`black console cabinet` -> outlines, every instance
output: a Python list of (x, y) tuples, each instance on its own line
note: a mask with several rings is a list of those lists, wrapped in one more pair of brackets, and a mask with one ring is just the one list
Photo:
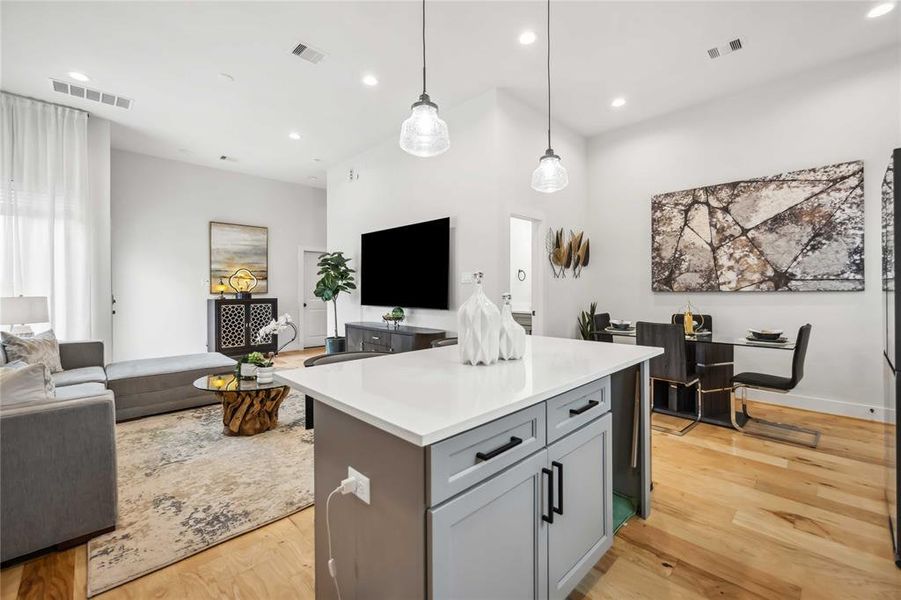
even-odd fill
[(385, 324), (373, 322), (346, 323), (347, 350), (352, 351), (403, 352), (429, 348), (434, 340), (447, 338), (447, 332), (442, 330), (409, 326), (401, 326), (396, 329), (392, 327), (388, 328)]
[(275, 352), (278, 346), (277, 335), (269, 336), (257, 343), (257, 332), (278, 315), (277, 298), (253, 298), (251, 299), (208, 299), (208, 351), (221, 353), (231, 357), (242, 356), (251, 352)]

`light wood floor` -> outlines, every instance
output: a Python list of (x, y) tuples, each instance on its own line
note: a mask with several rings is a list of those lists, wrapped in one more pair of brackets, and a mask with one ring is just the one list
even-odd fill
[[(823, 430), (820, 447), (814, 450), (765, 441), (709, 425), (701, 425), (682, 438), (655, 432), (653, 438), (653, 510), (650, 520), (634, 519), (621, 529), (612, 548), (572, 595), (572, 599), (691, 599), (696, 598), (901, 599), (901, 571), (893, 564), (882, 485), (884, 472), (880, 424), (753, 403), (756, 413), (775, 420), (801, 422)], [(98, 596), (104, 600), (132, 599), (313, 598), (313, 508), (309, 508)], [(0, 571), (0, 599), (84, 599), (86, 580), (86, 545), (47, 555)], [(302, 365), (303, 354), (284, 355), (281, 365)]]

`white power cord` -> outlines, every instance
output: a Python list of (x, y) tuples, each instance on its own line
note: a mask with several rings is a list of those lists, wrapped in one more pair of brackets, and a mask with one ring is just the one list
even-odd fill
[(326, 517), (328, 548), (328, 570), (336, 589), (338, 600), (341, 600), (341, 595), (337, 577), (336, 561), (333, 557), (332, 550), (332, 542), (330, 530), (330, 504), (334, 495), (339, 492), (343, 495), (347, 495), (355, 492), (357, 488), (357, 480), (353, 477), (349, 477), (345, 479), (328, 495), (326, 503)]

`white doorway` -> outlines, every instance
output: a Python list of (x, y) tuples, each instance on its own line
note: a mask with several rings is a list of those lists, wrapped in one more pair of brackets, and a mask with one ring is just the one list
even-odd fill
[(511, 305), (515, 320), (526, 329), (527, 333), (532, 333), (534, 318), (536, 314), (534, 281), (534, 270), (536, 223), (526, 218), (511, 216), (509, 226), (509, 239), (510, 243), (509, 254), (509, 289), (511, 296)]
[(319, 258), (325, 252), (320, 250), (302, 249), (300, 253), (301, 287), (299, 296), (302, 300), (300, 337), (301, 347), (306, 348), (324, 346), (327, 328), (327, 305), (313, 294), (318, 276), (318, 269), (317, 265)]

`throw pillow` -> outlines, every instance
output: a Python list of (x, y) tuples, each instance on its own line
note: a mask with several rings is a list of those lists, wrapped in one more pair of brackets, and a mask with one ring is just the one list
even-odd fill
[(60, 361), (59, 344), (52, 329), (28, 338), (16, 336), (7, 332), (0, 332), (4, 349), (9, 361), (21, 360), (29, 364), (43, 363), (48, 367), (51, 373), (56, 373), (63, 370)]
[(31, 403), (45, 402), (52, 400), (53, 383), (48, 368), (43, 364), (26, 365), (18, 367), (6, 365), (0, 368), (0, 406), (5, 407), (16, 406)]

